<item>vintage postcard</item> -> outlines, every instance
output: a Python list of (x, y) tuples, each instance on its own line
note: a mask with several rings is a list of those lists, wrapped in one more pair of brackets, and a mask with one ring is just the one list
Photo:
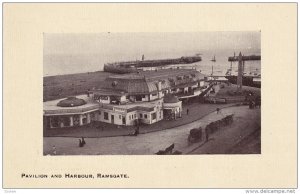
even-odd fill
[(70, 3), (66, 4), (54, 3), (5, 3), (3, 10), (3, 62), (4, 90), (3, 161), (3, 188), (297, 188), (297, 182), (297, 71), (297, 3), (211, 3), (171, 3)]

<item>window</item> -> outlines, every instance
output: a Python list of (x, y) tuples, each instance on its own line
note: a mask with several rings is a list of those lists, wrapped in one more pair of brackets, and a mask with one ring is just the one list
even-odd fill
[(121, 115), (119, 115), (119, 119), (121, 119)]
[(143, 118), (143, 114), (140, 114), (140, 118)]
[(108, 113), (106, 112), (104, 112), (104, 119), (107, 120), (108, 120)]
[(147, 114), (144, 114), (144, 118), (147, 119)]
[(152, 120), (155, 120), (156, 118), (156, 113), (152, 113)]
[(106, 96), (100, 96), (100, 100), (108, 100), (108, 97)]
[(136, 101), (142, 101), (142, 96), (141, 95), (137, 95), (136, 97)]
[(138, 115), (134, 114), (134, 118), (138, 117), (136, 116)]

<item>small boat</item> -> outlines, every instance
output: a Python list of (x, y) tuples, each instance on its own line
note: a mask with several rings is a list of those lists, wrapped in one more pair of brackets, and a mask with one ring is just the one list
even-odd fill
[(211, 61), (213, 62), (217, 62), (216, 61), (215, 55)]

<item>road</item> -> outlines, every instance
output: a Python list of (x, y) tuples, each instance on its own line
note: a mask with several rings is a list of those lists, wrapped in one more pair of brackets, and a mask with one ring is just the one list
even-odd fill
[[(246, 106), (237, 106), (223, 109), (220, 114), (214, 112), (197, 121), (181, 126), (166, 130), (143, 134), (136, 137), (132, 136), (109, 137), (103, 138), (85, 138), (86, 144), (83, 148), (78, 146), (79, 142), (78, 138), (62, 137), (44, 137), (44, 154), (47, 155), (52, 154), (52, 146), (55, 145), (57, 155), (137, 155), (150, 155), (164, 149), (174, 143), (175, 147), (174, 150), (178, 150), (184, 154), (193, 154), (222, 153), (231, 151), (231, 149), (244, 138), (250, 134), (255, 130), (253, 126), (260, 125), (260, 109), (250, 109)], [(232, 126), (226, 127), (212, 135), (210, 141), (204, 144), (202, 142), (189, 145), (187, 139), (190, 129), (201, 126), (204, 127), (209, 123), (220, 119), (229, 114), (235, 114), (234, 121)]]

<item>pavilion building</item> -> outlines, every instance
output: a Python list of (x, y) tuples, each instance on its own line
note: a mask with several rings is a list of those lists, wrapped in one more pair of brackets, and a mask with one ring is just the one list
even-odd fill
[(139, 123), (150, 124), (155, 123), (163, 119), (175, 119), (181, 117), (182, 107), (182, 103), (181, 99), (196, 97), (200, 95), (206, 88), (204, 81), (204, 75), (195, 70), (187, 69), (179, 69), (175, 70), (169, 69), (157, 71), (145, 71), (137, 73), (108, 76), (100, 88), (91, 89), (89, 94), (75, 98), (53, 101), (44, 102), (44, 118), (48, 124), (47, 127), (52, 128), (86, 125), (94, 121), (99, 121), (119, 125), (135, 125)]

